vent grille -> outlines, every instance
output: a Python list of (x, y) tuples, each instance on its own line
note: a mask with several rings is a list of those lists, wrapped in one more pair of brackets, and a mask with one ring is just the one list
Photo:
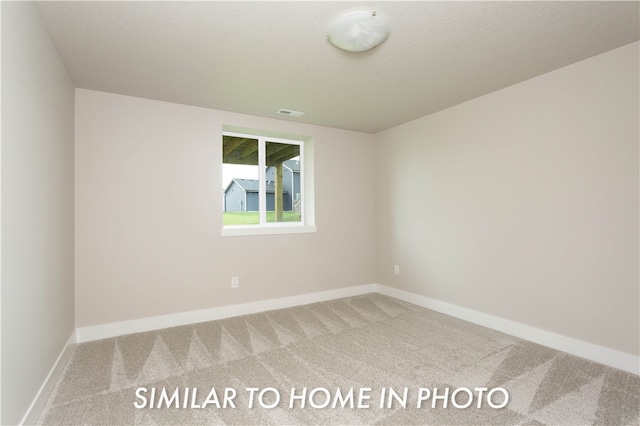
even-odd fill
[(294, 117), (300, 117), (305, 114), (304, 113), (304, 112), (295, 111), (286, 109), (281, 109), (276, 112), (279, 114)]

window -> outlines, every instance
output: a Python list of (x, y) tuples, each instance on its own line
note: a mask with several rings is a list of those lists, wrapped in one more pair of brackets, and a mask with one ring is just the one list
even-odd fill
[(312, 206), (313, 192), (310, 162), (308, 157), (312, 157), (311, 142), (308, 138), (289, 138), (256, 133), (247, 133), (225, 130), (222, 136), (223, 212), (223, 224), (222, 235), (244, 235), (305, 232), (314, 232)]

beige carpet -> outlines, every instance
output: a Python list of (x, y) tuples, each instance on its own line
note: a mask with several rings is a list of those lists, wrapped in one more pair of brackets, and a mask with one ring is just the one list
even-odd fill
[[(640, 424), (640, 381), (639, 377), (377, 294), (372, 294), (280, 310), (114, 338), (77, 345), (38, 422), (45, 424), (246, 424), (491, 424), (528, 425), (551, 424), (581, 425), (600, 424), (607, 425)], [(294, 398), (306, 389), (305, 407), (296, 397), (291, 408), (292, 387)], [(510, 397), (505, 408), (503, 395), (501, 387)], [(225, 388), (228, 393), (227, 408), (223, 408)], [(481, 399), (476, 388), (486, 388)], [(159, 398), (164, 386), (166, 399)]]

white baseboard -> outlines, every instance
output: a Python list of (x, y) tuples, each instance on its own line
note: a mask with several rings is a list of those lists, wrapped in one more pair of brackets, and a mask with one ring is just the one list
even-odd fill
[(36, 424), (52, 392), (55, 385), (62, 374), (70, 356), (72, 347), (76, 342), (75, 337), (75, 333), (72, 333), (53, 365), (51, 369), (19, 424), (21, 425), (28, 424)]
[(186, 312), (79, 328), (76, 331), (76, 341), (80, 343), (123, 335), (203, 322), (285, 308), (375, 292), (392, 297), (526, 340), (639, 375), (640, 375), (640, 357), (576, 339), (568, 337), (502, 318), (398, 289), (378, 284), (369, 284), (294, 296)]
[(516, 322), (426, 297), (402, 290), (378, 284), (376, 288), (378, 293), (392, 297), (473, 323), (489, 328), (526, 340), (597, 362), (635, 374), (640, 376), (640, 357), (576, 339), (560, 335)]
[(21, 424), (35, 424), (43, 410), (55, 384), (61, 376), (74, 344), (134, 333), (184, 325), (279, 309), (376, 292), (520, 338), (635, 374), (640, 376), (640, 357), (572, 338), (560, 335), (516, 322), (395, 288), (377, 284), (368, 284), (288, 297), (160, 316), (79, 328), (69, 338), (20, 423)]
[(76, 341), (80, 343), (129, 334), (203, 322), (285, 308), (341, 298), (376, 292), (377, 284), (362, 285), (300, 295), (241, 304), (213, 308), (132, 320), (101, 325), (77, 328), (76, 333)]

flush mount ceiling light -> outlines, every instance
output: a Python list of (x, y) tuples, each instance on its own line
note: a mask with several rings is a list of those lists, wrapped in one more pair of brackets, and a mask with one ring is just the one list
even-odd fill
[(390, 29), (385, 19), (381, 16), (377, 15), (375, 11), (359, 11), (345, 14), (335, 20), (332, 24), (327, 34), (327, 39), (335, 46), (341, 49), (353, 52), (365, 51), (375, 47), (388, 38)]

